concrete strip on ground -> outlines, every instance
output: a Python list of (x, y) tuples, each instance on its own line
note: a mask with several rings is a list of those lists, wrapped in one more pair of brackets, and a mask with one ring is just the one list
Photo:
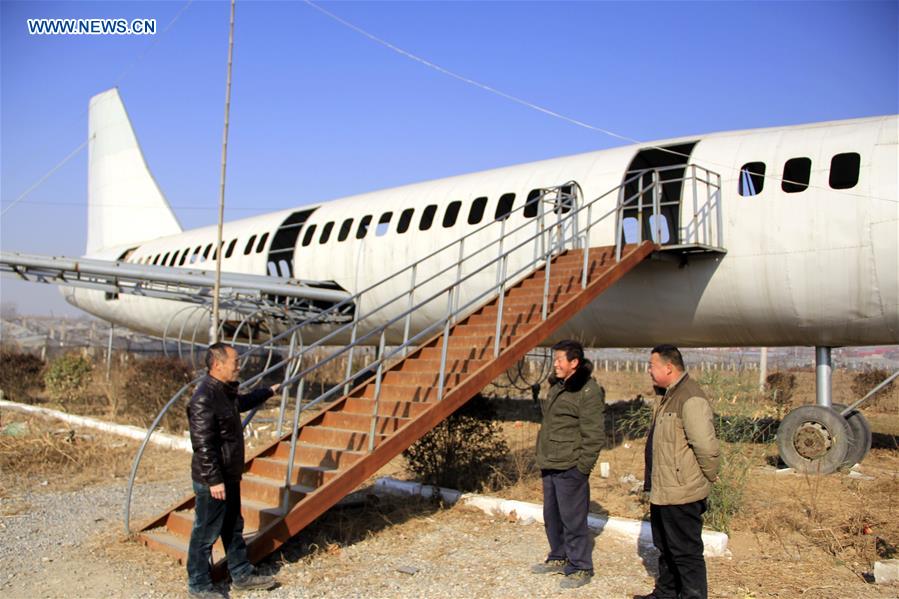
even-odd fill
[[(377, 492), (433, 498), (439, 496), (446, 504), (454, 504), (458, 502), (475, 507), (490, 515), (501, 515), (512, 517), (525, 524), (536, 522), (543, 523), (543, 506), (539, 504), (498, 498), (427, 485), (415, 482), (402, 481), (387, 477), (376, 479), (373, 489)], [(589, 514), (588, 519), (588, 527), (600, 533), (608, 533), (621, 538), (628, 539), (645, 546), (652, 546), (652, 536), (649, 522)], [(727, 549), (728, 535), (717, 531), (703, 530), (704, 556), (709, 557), (718, 557), (731, 555)]]
[[(0, 399), (0, 407), (26, 413), (36, 414), (60, 420), (75, 425), (102, 431), (142, 441), (146, 436), (147, 430), (135, 426), (110, 423), (92, 418), (74, 415), (59, 411)], [(154, 432), (150, 439), (151, 443), (170, 449), (192, 452), (191, 442), (188, 438), (174, 436), (160, 432)]]

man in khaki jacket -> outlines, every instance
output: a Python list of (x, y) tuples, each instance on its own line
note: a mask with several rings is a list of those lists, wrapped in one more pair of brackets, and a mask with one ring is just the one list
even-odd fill
[(686, 373), (681, 352), (672, 345), (660, 345), (652, 349), (649, 374), (658, 393), (665, 393), (654, 409), (646, 447), (645, 489), (650, 493), (650, 509), (653, 543), (661, 553), (658, 564), (659, 575), (653, 592), (644, 599), (705, 599), (707, 595), (707, 579), (701, 535), (703, 514), (706, 510), (711, 484), (716, 480), (720, 460), (719, 447), (714, 430), (712, 409), (704, 392)]

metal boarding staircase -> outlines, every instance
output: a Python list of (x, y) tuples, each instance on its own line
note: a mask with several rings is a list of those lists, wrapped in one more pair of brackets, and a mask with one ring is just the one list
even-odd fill
[[(276, 441), (249, 456), (241, 486), (245, 533), (251, 561), (258, 562), (291, 538), (452, 413), (661, 246), (650, 239), (625, 245), (620, 234), (623, 211), (640, 199), (623, 197), (623, 188), (630, 180), (586, 204), (579, 201), (580, 189), (575, 182), (542, 191), (537, 218), (507, 231), (507, 218), (498, 219), (444, 247), (347, 300), (355, 305), (354, 318), (306, 346), (301, 339), (304, 329), (322, 321), (311, 319), (244, 354), (266, 350), (267, 344), (289, 344), (287, 356), (244, 383), (244, 387), (256, 384), (266, 375), (284, 371)], [(139, 540), (184, 562), (193, 521), (194, 496), (190, 495), (138, 528)], [(305, 378), (341, 357), (347, 359), (345, 377), (332, 388), (304, 403)], [(130, 534), (130, 499), (140, 459), (152, 431), (169, 408), (190, 390), (192, 383), (181, 389), (158, 415), (133, 463), (125, 507), (125, 529)], [(591, 232), (610, 216), (615, 216), (616, 245), (590, 248)], [(720, 185), (708, 194), (710, 206), (703, 206), (704, 219), (720, 210)], [(291, 432), (282, 434), (289, 391), (294, 391)], [(221, 577), (226, 570), (220, 542), (214, 549), (214, 574)], [(684, 177), (684, 184), (711, 185), (713, 174), (703, 170), (704, 177)], [(616, 207), (594, 218), (601, 202), (617, 195)], [(355, 350), (364, 344), (378, 347), (372, 358), (360, 358)], [(302, 411), (312, 408), (322, 409), (300, 425)], [(343, 343), (322, 357), (312, 352), (339, 342)], [(679, 239), (678, 245), (696, 246), (700, 239)], [(401, 293), (395, 293), (399, 279), (411, 282)], [(424, 314), (427, 326), (414, 321)]]

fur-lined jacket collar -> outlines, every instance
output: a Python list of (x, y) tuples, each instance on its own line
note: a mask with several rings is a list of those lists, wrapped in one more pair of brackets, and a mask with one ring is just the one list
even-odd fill
[(551, 385), (562, 384), (565, 391), (574, 392), (580, 391), (583, 387), (590, 379), (592, 375), (593, 367), (592, 363), (585, 358), (573, 374), (563, 382), (554, 375), (551, 375), (548, 379)]

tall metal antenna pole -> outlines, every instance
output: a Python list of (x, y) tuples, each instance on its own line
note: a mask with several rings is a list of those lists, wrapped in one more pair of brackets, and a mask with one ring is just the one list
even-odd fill
[(217, 234), (216, 271), (213, 296), (213, 310), (210, 334), (211, 343), (218, 343), (219, 317), (219, 298), (220, 290), (221, 268), (224, 250), (223, 245), (223, 225), (227, 155), (227, 148), (229, 123), (232, 65), (233, 55), (235, 0), (231, 0), (230, 7), (230, 20), (225, 105), (220, 191), (220, 195)]

